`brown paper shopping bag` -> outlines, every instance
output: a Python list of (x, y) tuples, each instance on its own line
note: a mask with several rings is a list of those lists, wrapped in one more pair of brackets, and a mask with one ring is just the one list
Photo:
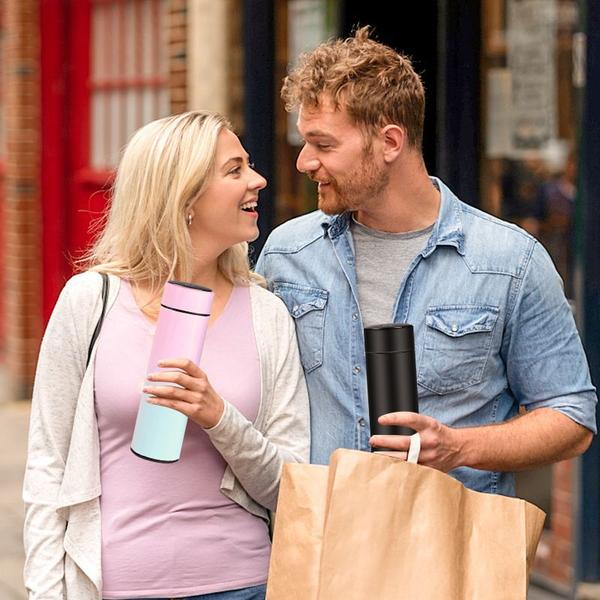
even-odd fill
[(290, 465), (285, 468), (277, 514), (267, 596), (267, 600), (396, 600), (526, 600), (528, 560), (533, 558), (543, 524), (544, 512), (522, 500), (473, 492), (444, 473), (383, 455), (338, 449), (333, 455), (325, 483), (325, 467)]
[(326, 507), (326, 495), (329, 469), (325, 466), (291, 463), (284, 466), (278, 500), (278, 506), (275, 518), (274, 534), (270, 565), (267, 598), (291, 600), (316, 600), (319, 581), (319, 565)]

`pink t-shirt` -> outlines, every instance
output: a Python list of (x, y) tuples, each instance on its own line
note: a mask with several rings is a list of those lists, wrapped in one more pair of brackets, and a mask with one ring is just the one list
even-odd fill
[[(266, 581), (270, 548), (267, 525), (221, 493), (220, 484), (226, 464), (201, 427), (189, 421), (180, 459), (177, 463), (165, 464), (143, 460), (131, 452), (130, 445), (155, 327), (137, 308), (129, 283), (122, 281), (118, 298), (103, 322), (95, 363), (95, 394), (100, 441), (103, 598), (111, 599), (199, 595), (261, 584)], [(235, 287), (222, 314), (208, 329), (200, 366), (206, 373), (214, 389), (250, 420), (254, 420), (259, 407), (261, 387), (259, 363), (251, 315), (249, 288)]]

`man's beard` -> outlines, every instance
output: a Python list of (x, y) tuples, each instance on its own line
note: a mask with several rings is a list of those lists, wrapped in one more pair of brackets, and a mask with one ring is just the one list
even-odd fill
[(367, 154), (361, 165), (361, 170), (355, 177), (345, 176), (343, 180), (331, 179), (324, 195), (319, 192), (318, 203), (318, 208), (326, 214), (335, 215), (361, 209), (365, 203), (379, 195), (389, 182), (389, 175), (383, 166), (377, 166), (371, 154)]

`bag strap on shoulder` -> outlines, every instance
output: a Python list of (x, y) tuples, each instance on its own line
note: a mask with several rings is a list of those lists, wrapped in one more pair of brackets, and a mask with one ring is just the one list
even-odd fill
[(109, 284), (109, 276), (105, 273), (100, 273), (102, 280), (102, 308), (101, 313), (90, 340), (86, 364), (86, 369), (89, 364), (93, 348), (99, 335), (104, 318), (108, 300)]

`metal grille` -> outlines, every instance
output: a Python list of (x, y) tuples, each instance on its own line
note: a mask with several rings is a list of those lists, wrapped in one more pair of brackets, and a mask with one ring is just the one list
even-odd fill
[(166, 33), (168, 0), (93, 0), (92, 7), (91, 72), (90, 82), (91, 116), (90, 154), (92, 169), (111, 169), (117, 164), (121, 150), (133, 132), (146, 123), (169, 114), (167, 44)]

